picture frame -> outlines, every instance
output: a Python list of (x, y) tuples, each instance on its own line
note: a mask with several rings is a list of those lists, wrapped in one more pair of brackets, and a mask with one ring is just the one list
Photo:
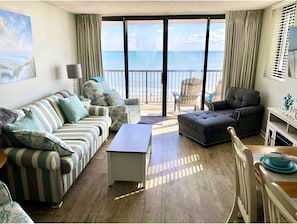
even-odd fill
[(28, 16), (12, 12), (0, 9), (0, 37), (1, 41), (0, 48), (0, 84), (2, 84), (28, 79), (36, 77), (35, 63), (34, 59), (33, 50), (33, 43), (31, 21), (30, 17)]

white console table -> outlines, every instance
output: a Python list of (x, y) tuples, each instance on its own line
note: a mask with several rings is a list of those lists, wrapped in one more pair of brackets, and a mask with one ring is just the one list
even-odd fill
[(268, 110), (268, 117), (266, 131), (265, 141), (265, 145), (274, 146), (275, 146), (276, 142), (277, 135), (280, 135), (284, 137), (292, 143), (292, 146), (297, 146), (297, 121), (295, 120), (291, 117), (287, 115), (279, 108), (273, 107), (269, 107)]

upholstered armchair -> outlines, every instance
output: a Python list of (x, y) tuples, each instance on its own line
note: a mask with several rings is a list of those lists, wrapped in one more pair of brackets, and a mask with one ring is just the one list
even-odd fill
[(123, 123), (137, 123), (141, 120), (140, 110), (139, 99), (134, 98), (128, 99), (123, 99), (116, 90), (110, 88), (107, 82), (102, 78), (94, 78), (89, 80), (84, 83), (83, 88), (85, 96), (91, 100), (91, 105), (97, 105), (107, 107), (109, 111), (109, 115), (112, 120), (112, 124), (110, 130), (115, 131), (119, 130), (119, 129)]
[(34, 223), (33, 221), (17, 202), (13, 201), (11, 195), (7, 186), (1, 180), (0, 183), (0, 223)]

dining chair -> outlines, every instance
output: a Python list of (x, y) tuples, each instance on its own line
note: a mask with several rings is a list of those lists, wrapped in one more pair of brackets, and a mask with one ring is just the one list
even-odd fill
[(264, 217), (264, 223), (282, 223), (286, 222), (297, 223), (297, 205), (287, 194), (278, 184), (272, 181), (271, 177), (261, 162), (257, 162), (255, 165), (256, 169), (260, 175), (261, 181), (261, 185), (263, 197)]
[(174, 101), (174, 111), (176, 111), (176, 106), (180, 112), (180, 107), (181, 105), (186, 106), (194, 106), (194, 111), (198, 110), (198, 98), (200, 97), (202, 85), (202, 80), (198, 78), (192, 77), (194, 78), (189, 78), (182, 80), (180, 94), (175, 91), (171, 92), (173, 93)]
[(244, 221), (248, 223), (255, 222), (263, 222), (263, 209), (262, 204), (261, 191), (257, 189), (256, 184), (255, 171), (253, 163), (253, 158), (252, 153), (242, 142), (237, 135), (234, 127), (228, 127), (227, 129), (231, 137), (233, 152), (234, 152), (235, 170), (235, 194), (232, 211), (231, 212), (228, 219), (228, 222), (234, 222), (238, 214), (242, 214), (241, 215)]

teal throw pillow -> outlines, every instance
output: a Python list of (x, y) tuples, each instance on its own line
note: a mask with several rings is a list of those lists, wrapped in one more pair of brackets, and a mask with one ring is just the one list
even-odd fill
[(75, 123), (81, 119), (86, 117), (90, 115), (89, 114), (85, 107), (84, 107), (82, 103), (76, 95), (75, 95), (65, 98), (59, 99), (59, 104), (61, 108), (67, 119), (67, 121), (71, 123)]
[(54, 135), (51, 133), (43, 131), (20, 130), (14, 132), (16, 138), (24, 144), (29, 148), (43, 150), (54, 151), (58, 152), (60, 156), (68, 156), (75, 152), (69, 146), (59, 138)]
[(18, 130), (26, 129), (33, 130), (41, 130), (41, 128), (38, 122), (38, 119), (31, 110), (29, 110), (24, 117), (20, 119), (13, 123), (7, 124), (3, 126), (4, 131), (6, 132), (8, 137), (12, 143), (15, 147), (24, 147), (25, 145), (14, 136), (14, 132)]
[(105, 99), (109, 106), (120, 106), (125, 105), (125, 103), (123, 99), (122, 99), (120, 95), (115, 89), (109, 91), (104, 94), (105, 95)]

